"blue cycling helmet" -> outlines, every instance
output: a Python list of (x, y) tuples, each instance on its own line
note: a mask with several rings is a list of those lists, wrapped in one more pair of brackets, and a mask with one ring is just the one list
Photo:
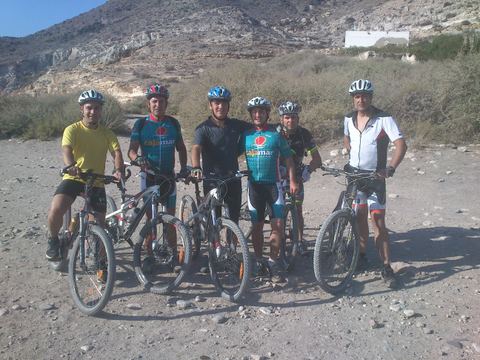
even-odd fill
[(269, 112), (271, 109), (271, 103), (268, 99), (261, 97), (255, 97), (248, 101), (247, 106), (247, 110), (249, 111), (252, 109), (257, 107), (262, 108)]
[(223, 100), (229, 102), (231, 99), (231, 92), (226, 88), (222, 86), (215, 86), (211, 88), (210, 88), (208, 92), (208, 99), (209, 101), (216, 100)]
[(93, 89), (89, 90), (88, 90), (81, 93), (78, 99), (78, 103), (81, 105), (85, 104), (87, 102), (93, 101), (102, 104), (104, 103), (104, 96), (99, 92)]

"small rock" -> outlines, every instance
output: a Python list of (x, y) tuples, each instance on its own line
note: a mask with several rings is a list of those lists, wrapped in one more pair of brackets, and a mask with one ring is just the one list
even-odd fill
[(0, 316), (3, 316), (9, 313), (9, 310), (5, 308), (0, 308)]
[(468, 150), (466, 146), (461, 146), (457, 148), (458, 151), (463, 152), (468, 152)]
[(463, 212), (463, 210), (462, 209), (458, 209), (454, 212), (458, 214), (464, 213)]
[(251, 354), (250, 356), (250, 360), (266, 360), (268, 359), (264, 356), (255, 354)]
[(453, 174), (453, 171), (449, 170), (445, 172), (447, 173), (445, 174), (449, 175)]
[(167, 335), (163, 337), (163, 340), (166, 341), (173, 340), (174, 338), (174, 337), (170, 335)]
[(221, 313), (217, 314), (212, 317), (212, 321), (217, 324), (221, 324), (225, 323), (228, 319), (226, 317), (224, 313)]
[(25, 308), (21, 306), (22, 305), (16, 304), (11, 307), (12, 310), (21, 310)]
[(418, 328), (423, 328), (427, 325), (426, 324), (419, 321), (415, 323), (415, 326)]
[(399, 198), (399, 195), (398, 194), (394, 194), (392, 193), (387, 196), (392, 199)]
[(200, 360), (211, 360), (211, 358), (210, 357), (205, 355), (201, 355), (200, 358)]
[(85, 346), (81, 346), (81, 350), (84, 352), (87, 352), (93, 349), (93, 346), (91, 345), (83, 345)]
[(349, 151), (345, 148), (342, 148), (341, 154), (344, 156), (348, 155)]
[(423, 328), (424, 335), (425, 334), (433, 334), (434, 332), (432, 329), (428, 328), (424, 327), (426, 328)]
[(200, 296), (196, 296), (194, 300), (196, 301), (194, 302), (205, 302), (206, 300), (206, 298)]
[(176, 302), (176, 306), (180, 309), (186, 309), (190, 307), (191, 307), (191, 303), (189, 301), (181, 300), (177, 300)]
[(425, 171), (420, 170), (416, 172), (418, 173), (417, 174), (421, 175), (425, 175)]
[(443, 178), (439, 178), (438, 181), (440, 183), (444, 183), (445, 181), (445, 179)]
[(39, 307), (40, 310), (45, 311), (51, 310), (55, 309), (55, 305), (50, 303), (46, 303), (44, 304), (40, 304)]
[(337, 149), (333, 150), (330, 151), (330, 156), (333, 157), (335, 157), (339, 155), (339, 150)]
[(472, 348), (478, 353), (480, 353), (480, 344), (476, 343), (472, 343)]
[(245, 309), (245, 307), (243, 306), (239, 306), (238, 311), (239, 312), (243, 312)]
[(273, 311), (271, 308), (263, 307), (262, 307), (258, 310), (262, 313), (266, 315), (271, 315)]
[(390, 310), (395, 312), (399, 312), (401, 310), (402, 306), (399, 304), (391, 304), (389, 307)]
[(414, 316), (415, 316), (415, 312), (413, 310), (409, 309), (405, 309), (403, 312), (403, 315), (404, 313), (405, 317), (410, 318)]
[(427, 221), (429, 220), (425, 221), (421, 224), (424, 225), (422, 226), (429, 227), (433, 225), (433, 222), (431, 221)]
[(448, 343), (446, 344), (450, 344), (449, 345), (458, 349), (462, 349), (463, 348), (463, 344), (460, 341), (456, 340), (450, 340), (446, 342)]
[(134, 310), (138, 310), (142, 309), (141, 305), (136, 303), (130, 303), (132, 304), (128, 304), (125, 306), (129, 309)]
[(369, 327), (372, 329), (376, 329), (382, 327), (380, 323), (379, 323), (375, 320), (374, 319), (370, 319), (369, 322)]

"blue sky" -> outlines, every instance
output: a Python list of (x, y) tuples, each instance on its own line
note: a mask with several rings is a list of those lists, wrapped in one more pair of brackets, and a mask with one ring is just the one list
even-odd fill
[(107, 0), (3, 0), (1, 5), (0, 16), (0, 36), (13, 36), (20, 37), (29, 35), (76, 16), (100, 5), (105, 3)]

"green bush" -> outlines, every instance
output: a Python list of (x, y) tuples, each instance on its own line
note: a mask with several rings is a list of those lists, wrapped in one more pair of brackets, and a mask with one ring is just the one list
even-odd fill
[[(66, 95), (54, 95), (34, 98), (26, 95), (18, 96), (0, 96), (0, 138), (18, 137), (29, 138), (36, 138), (44, 140), (59, 136), (63, 133), (63, 129), (70, 124), (81, 119), (80, 109), (77, 100), (77, 94), (70, 94)], [(103, 111), (102, 120), (105, 125), (117, 132), (125, 132), (124, 118), (123, 111), (120, 105), (114, 98), (107, 96)]]

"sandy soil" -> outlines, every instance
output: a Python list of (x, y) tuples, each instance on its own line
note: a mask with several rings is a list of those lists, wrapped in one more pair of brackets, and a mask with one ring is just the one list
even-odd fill
[[(59, 140), (49, 142), (1, 140), (0, 216), (0, 359), (99, 359), (446, 359), (480, 359), (480, 219), (478, 181), (480, 177), (480, 146), (474, 145), (456, 149), (448, 146), (436, 146), (420, 150), (411, 150), (394, 177), (388, 183), (388, 223), (392, 244), (392, 255), (405, 287), (393, 292), (384, 286), (378, 271), (379, 261), (371, 242), (368, 254), (373, 270), (356, 277), (352, 286), (342, 297), (334, 297), (320, 290), (314, 279), (311, 256), (306, 256), (289, 277), (287, 286), (273, 288), (266, 283), (255, 283), (242, 304), (231, 304), (219, 298), (207, 275), (200, 274), (195, 263), (192, 273), (174, 294), (162, 296), (145, 292), (137, 281), (132, 268), (132, 252), (124, 246), (117, 249), (117, 279), (113, 295), (102, 317), (83, 316), (74, 306), (69, 296), (67, 277), (51, 270), (44, 257), (46, 215), (53, 191), (60, 180), (58, 173), (61, 163)], [(313, 244), (319, 226), (334, 206), (342, 186), (330, 177), (322, 177), (317, 171), (307, 185), (305, 208), (308, 241)], [(321, 147), (323, 159), (342, 167), (346, 160), (331, 152), (336, 146)], [(191, 302), (191, 307), (181, 310), (175, 305), (178, 298)], [(179, 196), (187, 190), (184, 185), (179, 185)], [(111, 187), (107, 191), (114, 194), (117, 188)], [(126, 139), (122, 139), (122, 146), (126, 151)]]

